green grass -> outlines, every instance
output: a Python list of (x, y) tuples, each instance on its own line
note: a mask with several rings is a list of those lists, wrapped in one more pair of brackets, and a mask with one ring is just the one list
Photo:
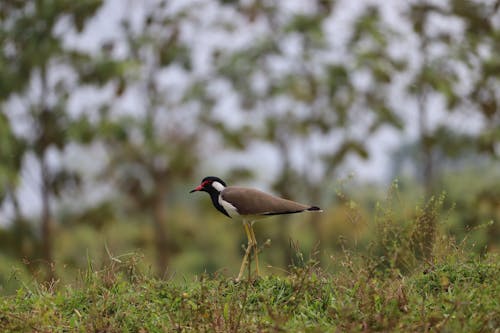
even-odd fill
[(113, 262), (107, 267), (98, 271), (91, 268), (82, 273), (79, 282), (67, 286), (37, 284), (21, 287), (15, 295), (3, 297), (0, 302), (0, 331), (5, 332), (166, 332), (356, 332), (379, 331), (413, 332), (417, 331), (462, 332), (500, 332), (500, 269), (498, 256), (493, 254), (483, 258), (460, 255), (452, 253), (403, 275), (396, 269), (375, 269), (362, 258), (347, 253), (340, 259), (342, 270), (328, 273), (319, 268), (314, 260), (293, 268), (284, 276), (267, 276), (257, 279), (250, 279), (237, 283), (226, 277), (204, 275), (182, 283), (157, 279), (150, 273), (138, 271), (134, 256), (126, 262)]
[(89, 253), (87, 267), (79, 273), (76, 281), (63, 280), (52, 284), (29, 282), (18, 266), (0, 279), (0, 284), (18, 292), (0, 298), (0, 332), (500, 332), (500, 256), (494, 252), (479, 254), (471, 243), (464, 240), (458, 242), (442, 227), (450, 213), (442, 209), (444, 196), (429, 199), (427, 203), (419, 205), (408, 214), (399, 214), (398, 209), (402, 202), (395, 191), (391, 191), (386, 201), (378, 206), (374, 222), (366, 226), (374, 237), (363, 246), (350, 246), (344, 238), (340, 237), (340, 252), (333, 252), (327, 262), (322, 260), (323, 269), (318, 263), (316, 249), (309, 259), (302, 254), (297, 242), (291, 242), (295, 251), (294, 266), (285, 271), (273, 269), (271, 274), (256, 278), (249, 276), (239, 283), (221, 274), (188, 275), (184, 280), (177, 276), (159, 280), (147, 267), (144, 257), (133, 253), (114, 258), (108, 251), (108, 263), (99, 269), (95, 269), (101, 262)]

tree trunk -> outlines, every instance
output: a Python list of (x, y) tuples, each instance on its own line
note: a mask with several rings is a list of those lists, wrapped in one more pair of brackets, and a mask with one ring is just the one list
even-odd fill
[(15, 190), (15, 186), (10, 182), (7, 186), (7, 192), (13, 207), (14, 213), (14, 217), (13, 221), (16, 232), (15, 237), (16, 254), (22, 259), (31, 258), (32, 251), (28, 252), (26, 247), (29, 247), (27, 243), (31, 241), (30, 237), (31, 233), (26, 230), (30, 227), (24, 218), (21, 210), (19, 202), (17, 198)]
[[(434, 174), (433, 159), (433, 140), (429, 126), (428, 119), (428, 94), (431, 89), (428, 82), (421, 78), (418, 87), (418, 95), (417, 99), (418, 107), (418, 115), (420, 143), (420, 154), (422, 170), (422, 179), (426, 198), (431, 197), (432, 191)], [(427, 67), (429, 62), (428, 40), (426, 36), (422, 36), (421, 54), (423, 59), (423, 68)], [(427, 19), (427, 15), (424, 20), (424, 23)]]
[(432, 195), (432, 191), (434, 178), (433, 153), (433, 140), (429, 130), (427, 120), (426, 97), (426, 93), (422, 91), (422, 94), (419, 99), (419, 124), (420, 146), (420, 154), (422, 170), (422, 179), (426, 198), (428, 198)]
[(43, 261), (47, 265), (46, 280), (52, 282), (56, 277), (53, 265), (53, 255), (52, 251), (53, 247), (53, 236), (52, 238), (53, 224), (50, 208), (50, 192), (49, 188), (50, 178), (48, 167), (45, 163), (43, 155), (38, 159), (40, 160), (41, 182), (41, 199), (42, 203), (41, 224), (42, 246), (41, 252)]

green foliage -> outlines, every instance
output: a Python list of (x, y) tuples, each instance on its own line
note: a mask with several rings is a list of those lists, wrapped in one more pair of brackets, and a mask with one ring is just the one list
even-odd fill
[(129, 69), (135, 64), (125, 61), (118, 61), (106, 56), (96, 57), (77, 55), (73, 55), (73, 65), (79, 72), (82, 85), (88, 84), (92, 85), (103, 86), (111, 80), (120, 79), (128, 73)]
[(0, 53), (0, 100), (4, 100), (12, 93), (22, 91), (31, 79), (33, 69), (39, 69), (43, 70), (54, 57), (63, 53), (59, 38), (54, 33), (54, 28), (64, 16), (68, 17), (78, 31), (82, 31), (85, 23), (96, 11), (100, 7), (102, 2), (97, 0), (88, 0), (76, 2), (65, 0), (56, 0), (52, 1), (36, 1), (29, 3), (17, 1), (3, 1), (0, 5), (0, 18), (1, 16), (0, 33), (2, 44), (7, 46)]

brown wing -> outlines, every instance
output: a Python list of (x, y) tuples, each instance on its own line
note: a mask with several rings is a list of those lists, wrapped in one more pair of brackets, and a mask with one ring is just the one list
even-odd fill
[(280, 198), (255, 189), (231, 186), (225, 188), (221, 193), (222, 199), (231, 203), (237, 209), (239, 214), (244, 215), (272, 215), (294, 213), (300, 212), (310, 208), (311, 206), (304, 205), (293, 201)]

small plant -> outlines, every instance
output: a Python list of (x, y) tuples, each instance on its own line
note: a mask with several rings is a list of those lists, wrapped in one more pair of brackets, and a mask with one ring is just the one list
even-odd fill
[(424, 206), (423, 208), (417, 208), (417, 212), (414, 224), (414, 226), (409, 239), (412, 252), (415, 256), (415, 259), (419, 260), (430, 261), (433, 255), (433, 250), (437, 234), (437, 226), (439, 219), (439, 215), (442, 208), (445, 197), (446, 197), (444, 193), (438, 197), (431, 197)]
[[(431, 263), (433, 258), (436, 239), (439, 234), (439, 226), (443, 204), (446, 197), (444, 193), (437, 197), (431, 197), (428, 201), (423, 204), (423, 207), (417, 206), (415, 210), (410, 213), (406, 212), (401, 212), (401, 205), (398, 189), (398, 184), (396, 180), (392, 185), (385, 202), (377, 205), (375, 222), (377, 238), (372, 246), (373, 256), (378, 259), (378, 267), (382, 269), (393, 269), (403, 272), (409, 272), (418, 267), (423, 263)], [(372, 256), (371, 261), (375, 260)]]

